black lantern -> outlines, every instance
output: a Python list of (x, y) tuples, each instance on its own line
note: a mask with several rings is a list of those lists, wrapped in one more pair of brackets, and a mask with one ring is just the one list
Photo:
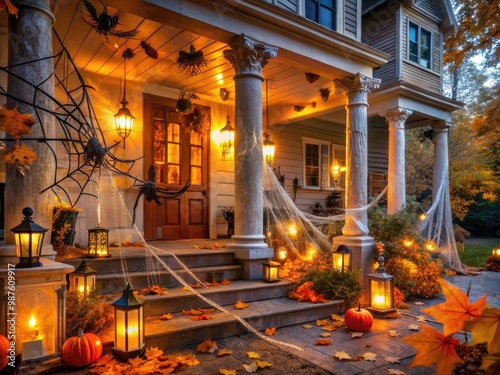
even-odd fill
[(16, 266), (16, 268), (29, 268), (42, 266), (40, 259), (45, 233), (48, 229), (42, 227), (34, 222), (31, 216), (33, 215), (33, 211), (30, 207), (26, 207), (22, 211), (24, 218), (19, 225), (11, 229), (15, 236), (16, 250), (16, 254), (19, 258), (19, 262)]
[(98, 226), (96, 228), (88, 230), (88, 258), (101, 258), (110, 257), (109, 251), (108, 240), (108, 236), (109, 230)]
[(271, 261), (262, 264), (263, 266), (262, 280), (269, 282), (274, 282), (279, 281), (279, 269), (281, 265), (279, 262)]
[(383, 251), (379, 249), (378, 251), (376, 261), (380, 264), (375, 272), (376, 273), (368, 274), (369, 288), (369, 306), (367, 309), (372, 312), (382, 314), (388, 314), (396, 311), (394, 307), (394, 291), (393, 276), (386, 273), (385, 262)]
[(333, 254), (333, 269), (335, 269), (341, 272), (346, 272), (351, 271), (351, 252), (349, 248), (345, 245), (340, 245), (337, 249)]
[(115, 326), (114, 343), (112, 350), (113, 355), (120, 360), (126, 361), (130, 358), (142, 355), (145, 347), (144, 336), (144, 303), (138, 300), (134, 294), (134, 291), (129, 284), (128, 284), (121, 297), (111, 305), (114, 307)]
[(69, 275), (70, 290), (77, 291), (80, 296), (86, 297), (95, 289), (96, 279), (96, 271), (86, 264), (84, 258), (78, 268)]

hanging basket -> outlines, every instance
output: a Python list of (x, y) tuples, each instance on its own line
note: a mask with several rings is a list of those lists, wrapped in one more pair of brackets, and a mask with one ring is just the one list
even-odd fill
[(191, 101), (188, 99), (178, 99), (176, 103), (176, 110), (179, 112), (183, 113), (187, 113), (191, 111), (192, 105)]

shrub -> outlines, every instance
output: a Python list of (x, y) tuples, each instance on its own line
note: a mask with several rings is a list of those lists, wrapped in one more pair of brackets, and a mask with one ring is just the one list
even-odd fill
[(323, 270), (312, 270), (310, 271), (302, 277), (301, 282), (312, 281), (314, 290), (318, 293), (323, 294), (325, 298), (332, 300), (339, 299), (343, 299), (345, 308), (347, 309), (356, 305), (361, 295), (361, 287), (359, 282), (360, 272), (341, 272), (337, 270), (329, 269), (325, 269)]

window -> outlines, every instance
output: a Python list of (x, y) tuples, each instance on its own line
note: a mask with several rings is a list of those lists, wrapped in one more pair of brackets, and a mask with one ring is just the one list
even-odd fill
[(410, 22), (409, 25), (409, 33), (408, 40), (409, 60), (414, 62), (426, 68), (430, 69), (431, 65), (431, 33), (421, 28), (420, 26)]
[[(335, 158), (340, 162), (341, 166), (345, 166), (345, 146), (341, 145), (331, 144), (330, 142), (317, 139), (302, 137), (303, 147), (303, 175), (304, 187), (309, 188), (330, 189), (335, 187), (335, 183), (332, 172), (332, 163)], [(342, 188), (345, 186), (345, 173), (342, 173), (341, 177), (337, 182), (337, 187)]]
[(335, 4), (336, 0), (305, 0), (305, 17), (330, 29), (336, 30), (336, 13)]

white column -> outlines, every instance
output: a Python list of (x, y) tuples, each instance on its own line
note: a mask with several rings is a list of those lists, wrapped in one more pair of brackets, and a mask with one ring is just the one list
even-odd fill
[[(367, 77), (359, 73), (353, 76), (334, 80), (336, 88), (342, 89), (347, 99), (346, 110), (347, 110), (346, 129), (346, 209), (353, 209), (365, 206), (367, 204), (368, 180), (368, 173), (367, 158), (368, 154), (367, 141), (367, 118), (368, 94), (374, 89), (378, 88), (380, 84), (380, 80)], [(359, 213), (346, 215), (346, 221), (342, 231), (343, 234), (349, 236), (364, 236), (368, 235), (368, 228), (367, 211)]]
[[(435, 201), (437, 195), (440, 187), (443, 181), (443, 176), (448, 176), (449, 159), (448, 158), (448, 130), (452, 124), (445, 121), (439, 121), (431, 126), (435, 133), (434, 138), (434, 148), (433, 171), (433, 177), (432, 200)], [(447, 183), (446, 186), (450, 186)]]
[(397, 107), (380, 114), (380, 116), (384, 117), (389, 126), (388, 168), (388, 183), (387, 212), (390, 216), (406, 206), (405, 171), (405, 122), (413, 111)]
[(224, 50), (224, 56), (232, 65), (235, 71), (235, 144), (234, 148), (235, 172), (235, 204), (234, 208), (235, 228), (235, 233), (232, 237), (233, 242), (227, 246), (235, 249), (235, 258), (244, 260), (245, 268), (245, 278), (253, 279), (261, 277), (262, 267), (262, 260), (273, 256), (273, 252), (264, 241), (265, 237), (263, 231), (263, 169), (262, 132), (262, 68), (266, 65), (270, 58), (277, 56), (277, 50), (264, 45), (241, 34), (230, 46), (231, 50)]

